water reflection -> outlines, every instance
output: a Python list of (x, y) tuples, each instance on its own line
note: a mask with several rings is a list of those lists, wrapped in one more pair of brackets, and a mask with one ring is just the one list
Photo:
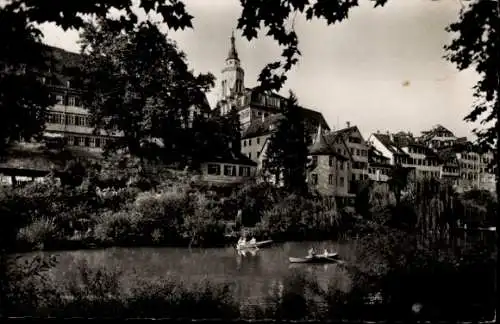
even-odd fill
[(309, 265), (300, 264), (292, 265), (288, 262), (288, 256), (305, 256), (312, 245), (317, 251), (325, 249), (338, 252), (342, 259), (348, 262), (354, 259), (354, 248), (353, 243), (322, 242), (304, 243), (291, 242), (283, 244), (276, 244), (271, 247), (241, 254), (233, 247), (209, 249), (167, 248), (114, 248), (99, 250), (64, 252), (57, 253), (59, 262), (53, 272), (55, 277), (59, 280), (64, 280), (74, 275), (83, 259), (92, 267), (105, 266), (122, 272), (124, 282), (140, 279), (152, 279), (170, 276), (181, 279), (187, 283), (195, 283), (205, 279), (218, 283), (227, 282), (235, 284), (235, 293), (240, 299), (253, 300), (268, 294), (270, 289), (282, 286), (282, 280), (293, 271), (301, 271), (315, 276), (322, 287), (326, 288), (332, 280), (342, 289), (348, 287), (350, 281), (344, 268), (339, 264)]

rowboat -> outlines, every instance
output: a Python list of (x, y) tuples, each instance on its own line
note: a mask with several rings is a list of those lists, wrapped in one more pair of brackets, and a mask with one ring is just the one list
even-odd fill
[(330, 253), (326, 254), (320, 254), (312, 256), (308, 256), (300, 258), (293, 257), (289, 257), (289, 262), (292, 263), (342, 263), (344, 262), (339, 259), (338, 254), (338, 253)]
[(248, 242), (244, 244), (238, 244), (236, 245), (236, 249), (240, 250), (247, 249), (254, 249), (264, 247), (270, 245), (274, 241), (270, 240), (265, 240), (267, 241), (262, 241), (254, 243), (248, 243)]

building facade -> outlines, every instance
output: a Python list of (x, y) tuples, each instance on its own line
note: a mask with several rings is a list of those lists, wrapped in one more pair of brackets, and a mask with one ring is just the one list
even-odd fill
[[(357, 126), (351, 126), (348, 121), (345, 128), (332, 132), (329, 136), (336, 146), (337, 152), (342, 154), (349, 158), (350, 166), (349, 185), (350, 191), (355, 182), (369, 180), (369, 171), (368, 164), (369, 160), (368, 155), (369, 147)], [(346, 149), (345, 154), (343, 151), (344, 147)]]
[(325, 196), (342, 197), (349, 198), (349, 177), (350, 173), (348, 161), (348, 158), (338, 153), (335, 148), (329, 145), (321, 128), (319, 126), (314, 142), (309, 148), (309, 163), (307, 169), (307, 179), (308, 187), (313, 191)]

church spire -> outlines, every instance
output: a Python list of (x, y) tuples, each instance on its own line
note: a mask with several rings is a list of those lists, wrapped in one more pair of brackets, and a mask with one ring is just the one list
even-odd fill
[(236, 59), (234, 60), (239, 60), (237, 50), (236, 52), (235, 39), (234, 34), (234, 30), (232, 31), (231, 40), (231, 46), (230, 50), (228, 54), (227, 60)]

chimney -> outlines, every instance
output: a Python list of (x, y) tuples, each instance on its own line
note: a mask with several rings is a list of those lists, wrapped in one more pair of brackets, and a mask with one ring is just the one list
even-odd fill
[(350, 121), (347, 121), (346, 123), (346, 127), (349, 128), (350, 126)]

